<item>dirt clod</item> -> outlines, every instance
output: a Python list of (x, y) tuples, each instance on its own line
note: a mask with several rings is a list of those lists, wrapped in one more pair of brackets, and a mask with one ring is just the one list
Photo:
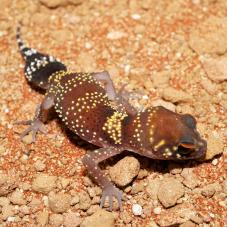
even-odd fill
[(85, 210), (87, 210), (91, 205), (91, 200), (87, 192), (83, 191), (79, 193), (79, 205), (80, 209)]
[(36, 218), (36, 219), (38, 226), (45, 227), (48, 222), (49, 215), (47, 211), (41, 211), (43, 212), (39, 212)]
[(64, 216), (64, 221), (63, 225), (66, 227), (74, 227), (79, 226), (82, 220), (81, 219), (76, 213), (73, 213), (69, 212), (71, 213), (66, 213)]
[(59, 214), (51, 214), (49, 218), (49, 224), (52, 226), (60, 227), (63, 223), (64, 219), (63, 215)]
[(94, 214), (89, 217), (86, 217), (83, 222), (82, 222), (80, 226), (82, 227), (86, 227), (101, 226), (105, 223), (105, 227), (113, 227), (114, 225), (114, 221), (115, 219), (113, 214), (107, 211), (100, 209), (99, 210), (94, 213)]
[(78, 5), (79, 4), (83, 2), (80, 0), (39, 0), (42, 4), (49, 8), (55, 8), (61, 6), (66, 6), (72, 4)]
[(119, 186), (125, 186), (130, 183), (133, 179), (135, 177), (138, 175), (140, 168), (140, 164), (136, 158), (132, 157), (125, 157), (117, 163), (112, 167), (111, 167), (109, 172), (110, 174), (111, 180)]
[(171, 178), (165, 178), (160, 184), (160, 186), (158, 190), (158, 194), (157, 195), (159, 200), (163, 205), (163, 206), (167, 208), (172, 206), (176, 204), (177, 200), (178, 199), (184, 195), (184, 188), (181, 182), (180, 183), (177, 179)]
[(186, 168), (181, 172), (181, 176), (184, 178), (183, 183), (185, 186), (191, 189), (196, 188), (194, 187), (198, 186), (199, 182), (198, 179), (191, 168)]
[(2, 196), (6, 195), (11, 192), (15, 187), (16, 189), (17, 184), (15, 180), (12, 176), (1, 173), (0, 174), (0, 196)]
[(192, 96), (189, 94), (183, 91), (181, 91), (171, 87), (167, 87), (169, 88), (164, 89), (162, 95), (163, 99), (164, 99), (173, 103), (190, 102), (192, 101)]
[(52, 192), (50, 192), (48, 196), (49, 206), (52, 211), (56, 213), (63, 213), (67, 211), (70, 207), (71, 196), (69, 194), (61, 193), (61, 192), (56, 194)]
[(53, 176), (50, 176), (46, 174), (39, 174), (39, 176), (38, 174), (34, 180), (33, 179), (32, 185), (32, 189), (35, 191), (46, 194), (50, 192), (50, 191), (56, 187), (56, 183), (57, 177)]
[(212, 54), (218, 54), (220, 55), (225, 53), (227, 49), (227, 17), (223, 17), (209, 16), (205, 21), (201, 23), (192, 30), (190, 34), (189, 43), (190, 47), (194, 50), (199, 54), (203, 54), (207, 53)]
[[(216, 59), (217, 58), (205, 58), (205, 57), (201, 59), (203, 65), (208, 77), (215, 82), (219, 82), (227, 80), (227, 58), (225, 57), (220, 58), (220, 57)], [(215, 88), (210, 87), (212, 86), (210, 83), (209, 87), (209, 91), (211, 91)], [(208, 88), (207, 85), (206, 88)]]
[(24, 195), (20, 190), (15, 190), (10, 196), (9, 198), (11, 202), (12, 203), (16, 205), (22, 205), (26, 204), (25, 196)]
[(215, 134), (211, 133), (210, 133), (207, 139), (207, 151), (205, 159), (208, 160), (209, 160), (216, 156), (217, 155), (222, 153), (224, 148), (223, 147), (223, 142), (221, 138), (219, 138), (221, 137)]

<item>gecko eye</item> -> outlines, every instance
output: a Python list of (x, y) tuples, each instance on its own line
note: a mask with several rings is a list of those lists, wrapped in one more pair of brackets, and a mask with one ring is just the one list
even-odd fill
[(193, 129), (197, 128), (196, 127), (196, 121), (194, 117), (189, 114), (186, 114), (182, 116), (183, 118), (183, 120), (187, 126)]

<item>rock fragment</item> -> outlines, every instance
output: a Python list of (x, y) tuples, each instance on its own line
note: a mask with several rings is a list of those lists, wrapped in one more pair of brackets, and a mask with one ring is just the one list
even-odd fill
[(2, 207), (10, 204), (10, 200), (6, 197), (0, 197), (0, 208), (2, 205)]
[(64, 216), (64, 221), (63, 225), (66, 227), (75, 227), (79, 226), (82, 220), (81, 219), (76, 213), (66, 213)]
[(189, 94), (183, 91), (175, 89), (176, 88), (169, 87), (164, 89), (162, 95), (163, 99), (164, 99), (173, 103), (180, 103), (185, 102), (190, 103), (192, 100), (192, 96)]
[(136, 158), (127, 156), (118, 162), (112, 167), (111, 167), (109, 172), (110, 174), (111, 180), (119, 186), (125, 186), (129, 184), (133, 179), (135, 177), (138, 175), (140, 168), (140, 164), (138, 160)]
[(14, 215), (15, 211), (14, 206), (10, 205), (5, 205), (7, 206), (3, 206), (1, 211), (2, 215), (2, 219), (5, 220), (9, 217)]
[(194, 173), (193, 174), (193, 169), (189, 168), (184, 168), (181, 174), (182, 177), (184, 178), (183, 183), (185, 186), (191, 189), (193, 189), (198, 186), (198, 179)]
[(162, 210), (158, 217), (157, 224), (162, 227), (171, 226), (179, 226), (179, 224), (182, 224), (191, 219), (191, 217), (195, 215), (197, 213), (194, 211), (194, 207), (191, 204), (187, 203), (182, 203), (166, 210)]
[(36, 176), (32, 183), (32, 190), (38, 192), (46, 194), (48, 193), (56, 187), (56, 183), (57, 177), (55, 176), (50, 176), (46, 174), (40, 174)]
[(199, 54), (216, 54), (220, 55), (224, 54), (227, 50), (227, 17), (221, 17), (211, 16), (203, 22), (196, 26), (191, 32), (189, 38), (189, 46), (195, 51)]
[(186, 222), (180, 225), (180, 227), (196, 227), (195, 223), (194, 223), (190, 221), (186, 221)]
[(62, 6), (66, 6), (71, 4), (76, 5), (78, 5), (82, 3), (82, 0), (39, 0), (40, 2), (41, 3), (47, 7), (50, 8), (56, 8)]
[(48, 222), (49, 215), (47, 211), (42, 211), (40, 212), (39, 212), (36, 218), (36, 223), (37, 221), (38, 226), (43, 227), (45, 227)]
[(104, 226), (104, 222), (105, 223), (105, 227), (114, 227), (114, 217), (113, 213), (100, 209), (99, 210), (94, 213), (94, 214), (89, 217), (86, 217), (83, 222), (82, 222), (80, 226), (83, 227), (89, 227), (100, 226)]
[(49, 218), (49, 224), (52, 226), (58, 227), (62, 226), (63, 222), (64, 222), (64, 218), (63, 215), (59, 214), (51, 214)]
[(91, 205), (91, 200), (87, 192), (83, 191), (79, 193), (79, 205), (80, 209), (85, 210), (89, 209), (89, 208)]
[(24, 194), (19, 190), (15, 190), (10, 196), (9, 198), (12, 203), (16, 205), (22, 205), (26, 204), (26, 202)]
[(201, 193), (202, 195), (206, 197), (211, 198), (216, 192), (221, 191), (221, 185), (220, 185), (217, 183), (212, 183), (214, 184), (209, 184), (202, 188)]
[[(208, 77), (213, 81), (217, 83), (220, 82), (227, 80), (227, 57), (211, 58), (212, 57), (206, 58), (208, 57), (204, 57), (202, 58), (201, 59), (202, 63)], [(206, 82), (206, 84), (204, 84), (204, 82), (202, 81), (204, 85), (207, 85), (205, 87), (209, 92), (214, 93), (215, 91), (215, 86), (210, 83)]]
[(151, 199), (153, 200), (157, 200), (157, 196), (158, 192), (161, 182), (161, 180), (157, 178), (155, 179), (149, 180), (147, 185), (146, 187), (146, 191)]
[(17, 185), (15, 179), (11, 176), (6, 174), (0, 173), (0, 196), (2, 196), (6, 195), (11, 192), (14, 188), (16, 188)]
[(208, 136), (207, 141), (207, 150), (205, 159), (208, 160), (212, 159), (214, 157), (219, 154), (223, 153), (223, 149), (224, 149), (223, 145), (223, 141), (222, 140), (220, 136), (219, 138), (219, 135), (212, 133), (211, 132)]
[(176, 109), (176, 107), (173, 103), (165, 101), (161, 99), (158, 99), (151, 102), (152, 107), (158, 106), (162, 106), (169, 110), (173, 111), (174, 113)]
[(34, 164), (35, 169), (38, 171), (40, 171), (40, 172), (45, 170), (46, 166), (44, 162), (40, 160), (37, 160)]
[(181, 182), (178, 180), (174, 178), (169, 178), (171, 177), (163, 179), (158, 190), (158, 198), (165, 208), (167, 208), (175, 205), (178, 199), (182, 197), (184, 194), (184, 188)]
[(56, 213), (63, 213), (67, 211), (70, 207), (71, 196), (69, 194), (61, 193), (63, 192), (58, 193), (50, 192), (50, 194), (48, 196), (49, 206), (52, 211)]

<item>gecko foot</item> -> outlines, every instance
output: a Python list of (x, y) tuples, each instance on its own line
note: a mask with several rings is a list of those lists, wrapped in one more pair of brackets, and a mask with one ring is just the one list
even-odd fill
[(112, 211), (113, 205), (113, 198), (114, 196), (117, 200), (119, 205), (119, 207), (122, 212), (122, 192), (115, 187), (116, 186), (110, 185), (106, 187), (104, 187), (101, 199), (100, 207), (102, 208), (103, 207), (106, 200), (106, 197), (110, 198), (109, 199), (109, 211)]
[(32, 142), (35, 142), (36, 138), (36, 134), (39, 132), (44, 133), (42, 134), (46, 134), (47, 132), (47, 131), (44, 124), (38, 119), (34, 119), (36, 120), (19, 121), (18, 121), (13, 124), (31, 125), (20, 134), (20, 139), (22, 140), (25, 136), (31, 132), (32, 132)]

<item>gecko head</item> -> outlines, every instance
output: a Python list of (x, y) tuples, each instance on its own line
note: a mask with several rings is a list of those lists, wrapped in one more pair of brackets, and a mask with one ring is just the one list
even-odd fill
[(189, 114), (178, 114), (166, 109), (163, 107), (156, 107), (149, 115), (147, 124), (149, 128), (149, 137), (148, 135), (149, 142), (147, 142), (149, 145), (147, 150), (146, 148), (146, 152), (150, 153), (154, 158), (166, 160), (180, 160), (199, 159), (203, 159), (206, 153), (207, 145), (206, 140), (202, 139), (199, 133), (196, 128), (196, 121), (194, 117)]

